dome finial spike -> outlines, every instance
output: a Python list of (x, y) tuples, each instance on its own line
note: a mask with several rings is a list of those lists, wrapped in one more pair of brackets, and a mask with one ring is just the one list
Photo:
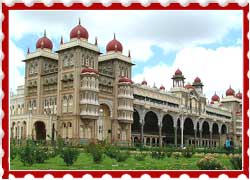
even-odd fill
[(128, 57), (131, 58), (131, 54), (129, 49), (128, 53)]
[(61, 36), (61, 39), (60, 44), (63, 44), (63, 36)]
[(30, 48), (27, 49), (27, 54), (30, 54)]
[(95, 37), (95, 44), (97, 47), (98, 43), (98, 39), (99, 38)]
[(46, 29), (44, 29), (44, 37), (46, 37)]
[(81, 20), (79, 16), (79, 25), (81, 25)]
[(114, 32), (114, 39), (116, 39), (116, 34)]

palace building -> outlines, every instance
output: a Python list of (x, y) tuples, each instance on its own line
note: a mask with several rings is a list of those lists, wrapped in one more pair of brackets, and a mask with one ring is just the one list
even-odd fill
[(139, 143), (150, 146), (163, 146), (170, 145), (182, 146), (193, 145), (197, 147), (218, 147), (224, 145), (226, 137), (233, 138), (235, 145), (241, 146), (242, 138), (242, 92), (236, 93), (230, 86), (223, 97), (219, 97), (216, 92), (209, 103), (203, 92), (203, 83), (199, 77), (195, 78), (192, 84), (185, 82), (184, 74), (179, 68), (173, 73), (171, 89), (166, 90), (164, 86), (158, 87), (150, 87), (145, 80), (138, 84), (134, 83), (131, 79), (132, 60), (130, 54), (124, 56), (122, 44), (115, 37), (107, 44), (105, 54), (99, 51), (97, 38), (94, 43), (88, 41), (89, 34), (79, 21), (78, 25), (71, 30), (69, 42), (64, 42), (62, 37), (58, 51), (53, 52), (53, 42), (45, 35), (37, 40), (35, 53), (28, 49), (26, 57), (23, 61), (25, 65), (25, 86), (19, 86), (16, 93), (10, 92), (10, 137), (15, 139), (54, 140), (60, 137), (76, 144), (104, 140), (110, 143), (132, 145)]

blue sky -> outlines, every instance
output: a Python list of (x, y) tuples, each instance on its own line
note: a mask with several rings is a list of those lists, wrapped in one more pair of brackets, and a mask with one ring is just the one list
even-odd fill
[[(123, 54), (127, 55), (130, 48), (133, 61), (136, 65), (133, 68), (133, 80), (139, 84), (144, 78), (152, 86), (155, 82), (156, 86), (164, 85), (168, 91), (171, 87), (171, 77), (176, 69), (180, 68), (187, 79), (186, 82), (192, 82), (195, 77), (199, 76), (205, 85), (204, 89), (204, 93), (210, 96), (216, 91), (219, 95), (223, 94), (230, 84), (236, 90), (242, 90), (242, 28), (242, 15), (241, 11), (152, 11), (136, 11), (130, 12), (118, 11), (114, 12), (92, 11), (63, 11), (59, 12), (37, 11), (30, 12), (26, 11), (14, 11), (10, 13), (10, 52), (18, 51), (15, 53), (10, 53), (10, 64), (17, 72), (13, 73), (13, 81), (9, 82), (12, 89), (23, 83), (24, 69), (24, 64), (20, 62), (25, 55), (29, 46), (31, 52), (35, 52), (35, 46), (37, 39), (43, 35), (44, 28), (47, 32), (47, 36), (53, 41), (54, 46), (53, 50), (57, 50), (59, 45), (61, 34), (64, 38), (64, 41), (68, 41), (70, 31), (78, 22), (78, 17), (81, 17), (83, 26), (87, 29), (90, 35), (89, 42), (94, 43), (95, 36), (98, 36), (99, 46), (102, 53), (105, 53), (105, 47), (109, 40), (113, 39), (113, 32), (116, 32), (116, 37), (123, 45), (124, 49)], [(17, 75), (21, 78), (16, 80)], [(51, 17), (49, 22), (47, 17)]]

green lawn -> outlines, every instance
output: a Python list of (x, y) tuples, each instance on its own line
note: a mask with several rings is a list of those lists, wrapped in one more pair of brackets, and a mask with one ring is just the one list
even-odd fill
[[(75, 163), (71, 166), (67, 166), (59, 156), (50, 159), (46, 161), (42, 164), (34, 164), (31, 166), (24, 166), (17, 157), (12, 161), (10, 162), (10, 166), (11, 170), (70, 170), (194, 170), (198, 169), (195, 163), (205, 155), (201, 154), (196, 154), (191, 158), (186, 158), (182, 157), (178, 159), (165, 157), (164, 159), (160, 160), (152, 159), (148, 154), (144, 161), (138, 161), (134, 159), (134, 155), (130, 155), (128, 159), (123, 162), (119, 162), (106, 156), (105, 155), (102, 163), (98, 164), (93, 163), (91, 155), (82, 152)], [(228, 169), (232, 169), (232, 167), (228, 156), (223, 154), (216, 154), (217, 159)]]

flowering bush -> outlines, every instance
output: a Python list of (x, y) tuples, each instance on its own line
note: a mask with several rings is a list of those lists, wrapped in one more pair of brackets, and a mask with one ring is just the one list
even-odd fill
[(36, 150), (35, 152), (36, 148), (35, 145), (32, 140), (27, 140), (26, 145), (22, 146), (19, 152), (20, 160), (23, 164), (24, 166), (28, 165), (29, 166), (33, 165), (36, 161)]
[(134, 158), (138, 161), (144, 161), (147, 155), (147, 154), (141, 152), (136, 154), (135, 154)]
[(191, 147), (187, 147), (183, 149), (182, 152), (183, 157), (187, 158), (191, 158), (192, 157), (194, 153), (194, 149)]
[(199, 169), (204, 170), (218, 170), (225, 169), (225, 168), (212, 154), (208, 154), (206, 155), (205, 156), (205, 157), (201, 159), (198, 162), (197, 160), (197, 165)]
[(80, 153), (79, 152), (77, 149), (69, 147), (65, 147), (67, 148), (62, 149), (60, 153), (60, 157), (63, 159), (67, 166), (73, 165), (73, 164), (77, 159)]
[(159, 150), (151, 151), (151, 157), (154, 159), (164, 159), (165, 155), (166, 155), (165, 152), (160, 149)]
[(234, 155), (230, 155), (230, 161), (234, 169), (239, 170), (243, 169), (242, 168), (242, 155), (240, 154), (236, 154)]
[(182, 155), (181, 152), (173, 152), (172, 155), (174, 158), (179, 159), (181, 156)]

